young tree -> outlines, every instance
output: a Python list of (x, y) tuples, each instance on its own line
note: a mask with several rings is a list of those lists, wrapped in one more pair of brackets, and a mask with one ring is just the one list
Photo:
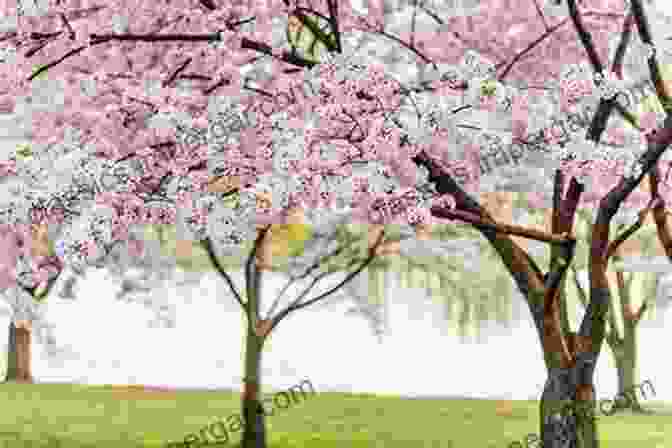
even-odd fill
[[(260, 319), (260, 304), (258, 290), (258, 284), (261, 272), (272, 263), (273, 256), (270, 243), (264, 243), (264, 241), (272, 241), (271, 233), (273, 232), (272, 224), (278, 211), (286, 209), (292, 210), (296, 208), (297, 201), (302, 199), (319, 208), (319, 202), (324, 199), (329, 200), (331, 196), (329, 191), (312, 190), (304, 192), (303, 198), (298, 194), (291, 198), (292, 203), (276, 206), (271, 209), (268, 199), (255, 197), (256, 193), (250, 188), (253, 184), (252, 179), (245, 179), (251, 174), (258, 176), (273, 166), (264, 162), (263, 153), (261, 159), (255, 154), (259, 163), (257, 167), (258, 174), (253, 172), (249, 173), (241, 172), (242, 176), (236, 175), (244, 166), (225, 167), (225, 176), (215, 176), (237, 184), (236, 188), (242, 193), (240, 203), (232, 209), (236, 213), (246, 215), (244, 226), (251, 226), (244, 229), (234, 229), (229, 236), (225, 235), (232, 229), (218, 227), (215, 221), (224, 218), (225, 224), (230, 221), (225, 214), (230, 213), (222, 209), (221, 204), (216, 203), (212, 207), (212, 199), (223, 200), (228, 193), (217, 193), (217, 185), (211, 186), (212, 190), (208, 191), (208, 184), (212, 184), (208, 175), (208, 164), (204, 163), (205, 152), (198, 152), (192, 155), (192, 160), (185, 160), (186, 154), (179, 155), (174, 153), (168, 155), (169, 160), (178, 157), (178, 162), (183, 165), (178, 166), (173, 163), (166, 170), (163, 164), (164, 160), (151, 160), (152, 153), (143, 152), (144, 144), (135, 153), (125, 154), (114, 154), (119, 150), (135, 149), (131, 141), (119, 139), (132, 139), (138, 135), (137, 122), (133, 133), (126, 131), (122, 128), (127, 127), (128, 122), (125, 118), (122, 123), (114, 123), (113, 119), (96, 129), (100, 132), (99, 139), (94, 142), (100, 145), (97, 149), (104, 148), (106, 144), (108, 149), (112, 149), (105, 154), (99, 152), (94, 155), (111, 157), (115, 159), (116, 165), (110, 163), (94, 166), (97, 160), (93, 157), (88, 157), (80, 150), (78, 155), (83, 156), (78, 160), (82, 162), (79, 166), (80, 170), (74, 173), (77, 175), (69, 179), (60, 179), (56, 186), (61, 188), (65, 185), (72, 186), (73, 180), (89, 182), (85, 191), (94, 193), (89, 195), (98, 200), (96, 204), (86, 203), (84, 198), (78, 197), (79, 204), (67, 204), (63, 201), (49, 204), (54, 208), (62, 212), (61, 216), (71, 218), (74, 222), (67, 226), (68, 234), (61, 241), (61, 245), (57, 249), (59, 256), (69, 264), (83, 268), (88, 263), (95, 261), (105, 260), (116, 242), (122, 242), (128, 239), (128, 230), (124, 227), (146, 217), (145, 213), (152, 212), (150, 218), (154, 218), (153, 222), (170, 222), (170, 216), (166, 216), (166, 207), (157, 210), (143, 209), (141, 204), (151, 202), (150, 196), (161, 191), (172, 191), (167, 187), (176, 188), (169, 197), (179, 207), (183, 207), (189, 212), (189, 188), (191, 191), (193, 200), (200, 194), (204, 196), (199, 199), (208, 199), (207, 195), (211, 195), (211, 208), (206, 206), (205, 215), (211, 214), (211, 221), (208, 227), (204, 227), (205, 222), (197, 216), (185, 217), (180, 216), (178, 222), (193, 227), (189, 229), (195, 233), (196, 238), (204, 242), (210, 256), (216, 261), (221, 256), (214, 253), (221, 250), (221, 246), (225, 247), (238, 244), (255, 234), (254, 227), (254, 218), (266, 218), (265, 222), (261, 223), (257, 222), (259, 229), (251, 255), (246, 263), (247, 285), (247, 303), (243, 302), (232, 284), (232, 290), (240, 304), (245, 309), (248, 320), (248, 344), (247, 351), (245, 389), (243, 400), (243, 412), (246, 424), (243, 438), (245, 447), (264, 443), (264, 436), (262, 415), (258, 413), (260, 403), (258, 397), (259, 379), (259, 366), (262, 344), (268, 333), (279, 321), (292, 311), (311, 304), (329, 295), (330, 291), (314, 299), (301, 303), (302, 300), (317, 281), (313, 281), (300, 297), (279, 313), (272, 319)], [(325, 247), (316, 247), (308, 254), (304, 254), (304, 257), (297, 266), (289, 266), (295, 271), (302, 264), (306, 264), (306, 257), (312, 258), (318, 256), (322, 262), (326, 258), (333, 258), (338, 261), (337, 255), (341, 252), (347, 253), (352, 260), (345, 267), (337, 263), (331, 268), (342, 271), (346, 268), (350, 268), (354, 265), (360, 264), (359, 270), (349, 274), (342, 284), (361, 270), (373, 257), (372, 249), (365, 245), (365, 251), (366, 256), (362, 257), (359, 253), (360, 249), (354, 241), (350, 241), (348, 245), (338, 248), (328, 247), (327, 257), (322, 257)], [(73, 98), (77, 104), (79, 114), (75, 120), (91, 119), (91, 115), (97, 117), (97, 109), (103, 96), (109, 92), (98, 92), (93, 95), (94, 101), (83, 97)], [(325, 166), (315, 156), (307, 161), (308, 165), (299, 167), (307, 170), (302, 181), (307, 182), (306, 186), (316, 183), (317, 177), (311, 179), (310, 171), (322, 174), (319, 170), (327, 170), (324, 174), (339, 168), (331, 165)], [(123, 173), (114, 172), (113, 168), (123, 166), (129, 155), (136, 156), (141, 160), (145, 158), (150, 160), (145, 160), (145, 176), (138, 175), (137, 167), (129, 167), (127, 163)], [(368, 216), (369, 210), (365, 205), (381, 205), (377, 203), (372, 204), (368, 201), (364, 201), (365, 207), (358, 203), (367, 196), (368, 190), (367, 185), (362, 185), (365, 189), (361, 192), (351, 188), (357, 200), (353, 201), (359, 211)], [(402, 191), (405, 196), (393, 197), (402, 206), (401, 210), (397, 210), (397, 214), (417, 201), (418, 196), (413, 194), (412, 189), (409, 193)], [(326, 101), (342, 100), (342, 93), (338, 95), (337, 86), (326, 84), (325, 86)], [(371, 109), (372, 97), (365, 96), (357, 99), (361, 104), (352, 104), (356, 108), (364, 107), (364, 111), (369, 110), (369, 114), (376, 111)], [(371, 136), (366, 142), (369, 151), (377, 145), (388, 147), (390, 143), (377, 141), (380, 137), (370, 132)], [(69, 30), (77, 24), (71, 24), (66, 14), (73, 12), (60, 9), (58, 16)], [(243, 139), (258, 139), (264, 137), (263, 133), (254, 130), (244, 131)], [(278, 119), (274, 118), (275, 123), (263, 123), (264, 119), (260, 116), (258, 126), (267, 134), (271, 131), (269, 124), (280, 124)], [(49, 123), (49, 116), (45, 114), (40, 132), (45, 131), (53, 123)], [(222, 33), (215, 33), (208, 36), (204, 41), (210, 40), (214, 41), (221, 40)], [(200, 177), (185, 178), (190, 169), (194, 171), (200, 169)], [(323, 219), (319, 213), (312, 220), (320, 220), (320, 224), (312, 223), (317, 229), (329, 223), (322, 223)], [(381, 72), (375, 73), (371, 71), (369, 80), (381, 81)], [(257, 149), (244, 140), (240, 146), (242, 150)], [(42, 157), (36, 157), (42, 161), (48, 156), (49, 150), (45, 148), (40, 148)], [(75, 220), (73, 209), (77, 205), (82, 212)], [(190, 36), (172, 37), (175, 41), (188, 41)], [(171, 177), (179, 182), (166, 186), (162, 181), (169, 181)], [(55, 186), (52, 183), (49, 200), (58, 194), (53, 190)], [(19, 45), (26, 43), (22, 39), (31, 36), (19, 35), (18, 39)], [(368, 162), (373, 162), (385, 154), (375, 154)], [(372, 242), (371, 246), (375, 246), (382, 238), (381, 234)], [(308, 272), (312, 271), (317, 266), (310, 260)], [(291, 129), (285, 123), (285, 131), (292, 131), (295, 124), (290, 122)], [(112, 172), (118, 175), (116, 179), (105, 179)], [(314, 108), (318, 106), (328, 107), (328, 104), (306, 104)], [(329, 72), (319, 73), (326, 81), (330, 74)], [(192, 106), (190, 112), (194, 112), (194, 105), (197, 110), (199, 106), (193, 103), (183, 105)], [(85, 136), (79, 136), (80, 144), (87, 142)], [(149, 103), (148, 98), (139, 99), (139, 103)], [(142, 37), (130, 35), (130, 39), (142, 40)], [(130, 247), (137, 254), (142, 250), (137, 247)], [(387, 84), (386, 93), (389, 97), (391, 84)], [(165, 148), (159, 143), (155, 143), (155, 149)], [(79, 225), (83, 226), (84, 235), (76, 233), (81, 230)], [(125, 95), (132, 90), (132, 86), (127, 86)], [(13, 261), (8, 259), (7, 266), (11, 266)], [(199, 212), (203, 213), (199, 205), (195, 206)], [(261, 216), (250, 216), (256, 214), (258, 208)], [(225, 159), (219, 161), (230, 162), (234, 159)], [(363, 92), (361, 84), (358, 88), (358, 92)], [(313, 196), (314, 192), (324, 196)], [(133, 99), (138, 100), (138, 95), (134, 95)], [(124, 96), (124, 100), (129, 100), (128, 96)], [(226, 273), (222, 271), (223, 275), (228, 279)], [(143, 197), (139, 202), (136, 197)], [(122, 34), (120, 38), (129, 37)], [(22, 56), (30, 58), (31, 54)], [(343, 174), (331, 172), (332, 175)], [(282, 200), (288, 196), (280, 196)], [(249, 214), (250, 206), (253, 213)], [(76, 40), (77, 33), (73, 31)], [(378, 101), (384, 98), (374, 98)], [(381, 221), (381, 215), (376, 218)], [(268, 211), (274, 212), (269, 216)], [(74, 116), (70, 116), (70, 123)], [(42, 136), (36, 135), (38, 140)], [(56, 138), (63, 138), (62, 134)], [(194, 208), (193, 201), (190, 208)], [(227, 241), (228, 236), (233, 239)], [(70, 152), (77, 153), (76, 149)], [(66, 62), (61, 68), (67, 66)], [(30, 74), (31, 80), (35, 78)], [(331, 86), (332, 93), (328, 91)], [(42, 37), (41, 30), (38, 34)], [(112, 78), (105, 79), (109, 82)], [(99, 104), (94, 104), (97, 99)], [(100, 136), (105, 136), (104, 141)], [(327, 272), (323, 277), (332, 272)], [(327, 108), (323, 112), (328, 113)], [(333, 194), (334, 199), (338, 195)], [(257, 200), (262, 204), (256, 204)], [(305, 276), (304, 272), (299, 276)], [(186, 181), (181, 184), (179, 181)], [(325, 126), (325, 130), (330, 128)], [(110, 131), (115, 132), (110, 135)], [(92, 152), (89, 156), (94, 156)], [(137, 169), (133, 173), (133, 168)], [(290, 213), (288, 218), (292, 218)], [(116, 146), (111, 148), (112, 144)], [(414, 185), (413, 181), (410, 186)], [(23, 76), (23, 72), (19, 76)], [(196, 210), (192, 214), (196, 214)], [(155, 101), (155, 98), (150, 98)]]

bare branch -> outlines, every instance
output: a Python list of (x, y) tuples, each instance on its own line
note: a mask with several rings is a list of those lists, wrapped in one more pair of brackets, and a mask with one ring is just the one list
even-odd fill
[(637, 312), (634, 320), (635, 324), (638, 324), (647, 308), (648, 308), (648, 299), (645, 299)]
[(649, 203), (646, 208), (640, 211), (637, 221), (634, 223), (613, 241), (609, 244), (606, 255), (606, 260), (610, 260), (610, 257), (614, 255), (619, 247), (624, 242), (638, 230), (644, 223), (653, 206), (655, 206), (658, 199), (651, 199)]
[(456, 210), (450, 210), (444, 207), (432, 207), (431, 212), (434, 216), (447, 219), (454, 219), (467, 222), (478, 228), (486, 229), (509, 235), (519, 236), (543, 242), (567, 244), (576, 242), (575, 238), (564, 233), (557, 235), (533, 229), (527, 229), (520, 226), (487, 222), (470, 213)]
[(293, 284), (296, 280), (304, 279), (307, 277), (316, 269), (319, 267), (327, 260), (335, 257), (342, 252), (351, 245), (346, 246), (341, 246), (339, 247), (331, 253), (319, 258), (308, 268), (305, 272), (298, 276), (294, 276), (290, 275), (290, 280), (287, 282), (274, 301), (267, 315), (267, 319), (271, 317), (281, 298), (292, 283)]
[[(375, 255), (377, 247), (382, 243), (385, 235), (384, 231), (379, 233), (379, 235), (374, 245), (369, 247), (367, 257), (358, 269), (348, 274), (345, 279), (338, 283), (337, 285), (326, 292), (304, 303), (296, 303), (289, 306), (272, 319), (273, 323), (271, 329), (275, 327), (280, 321), (293, 311), (306, 307), (330, 295), (341, 287), (357, 275), (371, 263), (376, 255)], [(358, 260), (352, 260), (351, 265), (355, 263)], [(322, 277), (330, 273), (323, 273)]]
[(631, 12), (626, 18), (623, 25), (623, 30), (621, 35), (621, 39), (615, 53), (614, 60), (612, 66), (612, 71), (617, 75), (619, 79), (623, 79), (623, 61), (629, 44), (631, 40), (632, 30), (632, 25), (635, 23)]
[(209, 238), (205, 238), (207, 239), (201, 241), (202, 246), (206, 249), (211, 262), (215, 267), (220, 274), (224, 277), (227, 282), (237, 301), (243, 310), (247, 311), (247, 303), (243, 301), (241, 297), (227, 272), (222, 268), (215, 254), (211, 243)]

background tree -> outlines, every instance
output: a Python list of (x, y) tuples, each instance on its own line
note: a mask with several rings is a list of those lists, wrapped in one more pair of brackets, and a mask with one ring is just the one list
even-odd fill
[[(54, 274), (60, 265), (53, 252), (53, 246), (49, 240), (48, 227), (44, 225), (36, 225), (29, 228), (22, 228), (3, 224), (0, 239), (3, 260), (2, 277), (3, 300), (7, 306), (10, 319), (8, 332), (6, 382), (17, 382), (32, 383), (34, 379), (32, 371), (32, 353), (33, 335), (37, 335), (37, 341), (44, 343), (48, 355), (64, 354), (63, 350), (58, 348), (53, 332), (53, 325), (47, 322), (44, 315), (43, 305), (54, 283)], [(20, 197), (5, 194), (0, 208), (5, 213), (11, 214), (18, 208), (26, 205), (20, 203)], [(18, 151), (17, 157), (30, 157), (23, 147), (24, 152)]]

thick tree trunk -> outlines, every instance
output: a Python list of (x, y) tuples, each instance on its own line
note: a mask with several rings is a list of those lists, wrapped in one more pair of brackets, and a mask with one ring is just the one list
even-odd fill
[(11, 320), (9, 330), (8, 358), (6, 378), (5, 381), (11, 381), (29, 383), (33, 382), (31, 363), (31, 332), (28, 325), (16, 325)]
[(246, 343), (245, 370), (244, 387), (242, 399), (242, 411), (244, 427), (241, 443), (241, 448), (266, 448), (266, 433), (264, 409), (261, 404), (260, 398), (261, 374), (261, 360), (263, 345), (263, 338), (258, 336), (249, 325), (250, 329), (247, 334)]
[(578, 375), (577, 367), (566, 369), (553, 369), (549, 373), (540, 402), (540, 422), (541, 446), (545, 448), (599, 448), (595, 420), (595, 400), (586, 400), (587, 396), (582, 397), (581, 388), (577, 388), (576, 379)]

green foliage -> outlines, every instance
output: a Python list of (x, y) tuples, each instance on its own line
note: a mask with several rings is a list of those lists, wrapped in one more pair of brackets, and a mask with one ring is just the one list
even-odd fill
[(31, 147), (29, 144), (23, 143), (24, 144), (17, 145), (16, 151), (15, 152), (17, 159), (27, 159), (32, 158), (33, 154)]
[[(321, 56), (328, 45), (333, 46), (336, 44), (335, 35), (329, 33), (331, 25), (319, 17), (309, 13), (304, 13), (305, 21), (303, 24), (297, 16), (291, 16), (286, 33), (287, 39), (293, 51), (308, 60), (315, 62), (319, 62)], [(320, 25), (320, 21), (326, 22), (326, 25)]]

